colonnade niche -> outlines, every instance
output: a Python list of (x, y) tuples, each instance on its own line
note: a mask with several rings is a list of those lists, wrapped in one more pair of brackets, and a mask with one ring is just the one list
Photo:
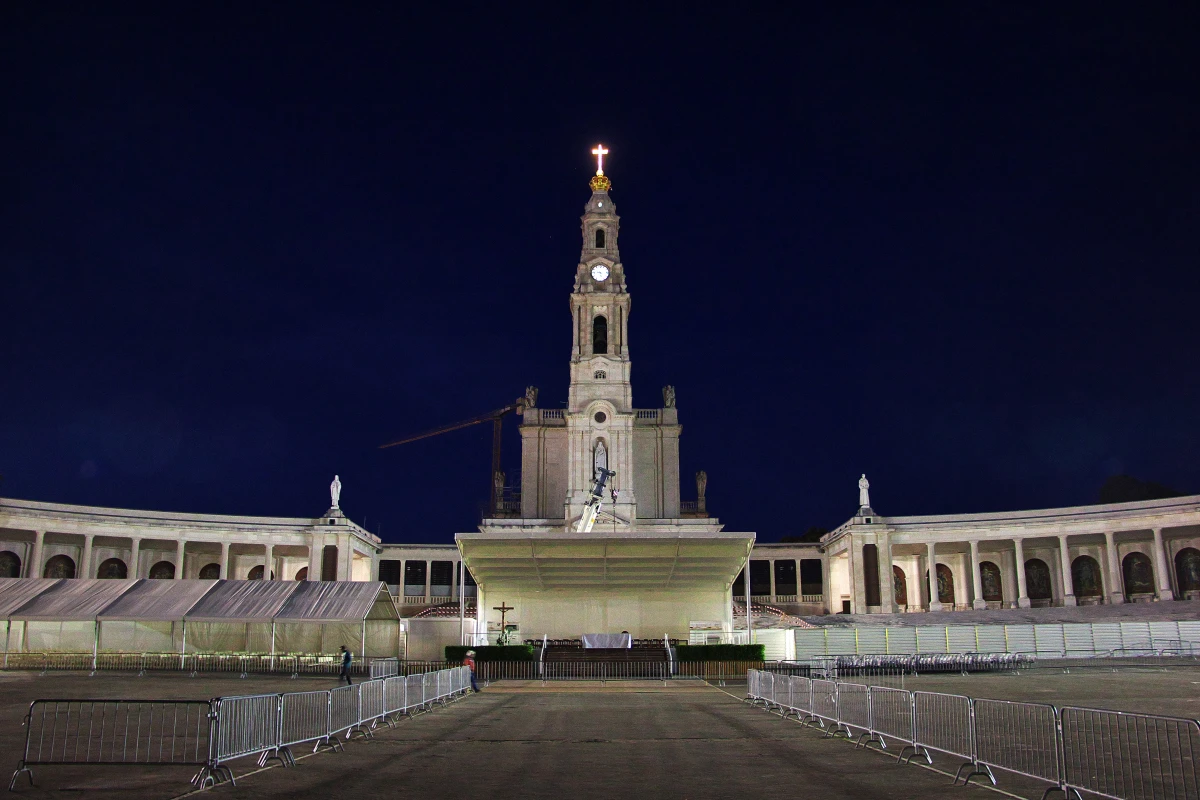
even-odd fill
[(2, 551), (0, 554), (0, 577), (7, 578), (16, 578), (21, 577), (21, 568), (22, 564), (19, 556), (11, 551)]

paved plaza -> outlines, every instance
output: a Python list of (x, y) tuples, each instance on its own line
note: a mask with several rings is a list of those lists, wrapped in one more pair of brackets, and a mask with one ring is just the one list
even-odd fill
[[(888, 756), (856, 749), (844, 741), (822, 739), (820, 732), (739, 702), (744, 683), (719, 687), (683, 680), (666, 683), (499, 682), (479, 694), (377, 732), (373, 740), (354, 739), (342, 753), (300, 751), (296, 768), (257, 770), (251, 758), (235, 762), (238, 787), (225, 785), (204, 793), (242, 798), (375, 797), (605, 798), (632, 796), (691, 799), (734, 797), (785, 789), (813, 798), (923, 798), (946, 793), (950, 780), (945, 774), (916, 766), (899, 766)], [(908, 681), (908, 688), (990, 697), (1198, 716), (1200, 671), (1136, 670), (1083, 675), (1048, 672), (986, 676), (926, 676)], [(153, 675), (149, 677), (0, 673), (0, 748), (14, 768), (22, 740), (21, 715), (34, 697), (160, 698), (203, 699), (219, 695), (334, 687), (332, 679), (259, 676), (246, 679)], [(36, 787), (19, 787), (20, 797), (137, 797), (156, 800), (187, 795), (191, 768), (39, 767)], [(1000, 797), (986, 788), (954, 789), (967, 797)], [(1030, 796), (1010, 780), (1001, 787)], [(934, 766), (952, 771), (957, 767), (947, 761)]]

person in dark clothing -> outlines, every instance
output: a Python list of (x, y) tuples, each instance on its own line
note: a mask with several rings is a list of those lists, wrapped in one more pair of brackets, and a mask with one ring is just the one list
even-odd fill
[(352, 681), (350, 675), (350, 670), (352, 662), (352, 655), (344, 645), (341, 646), (342, 658), (342, 666), (339, 681), (343, 677), (348, 685), (352, 685)]

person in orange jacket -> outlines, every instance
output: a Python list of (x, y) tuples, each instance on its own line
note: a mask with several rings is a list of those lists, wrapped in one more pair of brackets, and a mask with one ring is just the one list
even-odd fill
[(470, 682), (472, 690), (476, 693), (480, 691), (477, 686), (476, 681), (476, 673), (475, 650), (468, 650), (465, 655), (463, 663), (470, 671)]

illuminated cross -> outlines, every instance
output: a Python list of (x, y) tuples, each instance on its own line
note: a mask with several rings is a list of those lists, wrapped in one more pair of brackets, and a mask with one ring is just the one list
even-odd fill
[(609, 150), (605, 149), (602, 144), (600, 144), (590, 152), (598, 157), (598, 164), (597, 175), (603, 175), (603, 159), (604, 155), (608, 154)]
[(505, 629), (506, 616), (507, 612), (514, 610), (514, 607), (507, 606), (503, 600), (501, 606), (492, 608), (495, 610), (500, 611), (502, 615), (501, 630), (504, 631)]

